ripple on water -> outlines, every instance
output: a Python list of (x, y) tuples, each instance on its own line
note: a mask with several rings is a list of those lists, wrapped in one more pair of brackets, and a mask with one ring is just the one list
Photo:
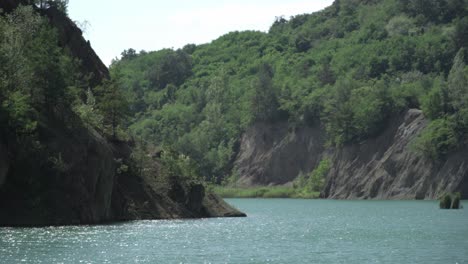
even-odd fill
[(425, 201), (334, 201), (274, 199), (270, 200), (252, 199), (232, 199), (228, 201), (248, 214), (248, 218), (185, 220), (173, 220), (137, 221), (112, 225), (94, 226), (30, 228), (0, 228), (0, 262), (5, 263), (468, 263), (468, 215), (466, 210), (450, 211), (437, 209), (437, 202)]

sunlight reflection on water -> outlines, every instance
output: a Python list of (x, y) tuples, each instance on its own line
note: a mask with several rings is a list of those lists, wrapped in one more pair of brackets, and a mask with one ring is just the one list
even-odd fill
[(231, 199), (227, 201), (249, 214), (247, 218), (227, 218), (192, 220), (174, 220), (136, 221), (112, 225), (33, 228), (0, 228), (0, 263), (468, 263), (468, 214), (466, 210), (438, 210), (436, 201), (348, 201), (263, 199)]

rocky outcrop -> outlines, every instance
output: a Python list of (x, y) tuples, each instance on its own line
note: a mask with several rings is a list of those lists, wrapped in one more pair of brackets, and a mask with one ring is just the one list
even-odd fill
[(468, 194), (468, 149), (464, 149), (447, 157), (444, 161), (437, 162), (424, 158), (413, 151), (411, 145), (412, 141), (425, 127), (427, 122), (420, 110), (410, 110), (405, 114), (392, 120), (385, 131), (377, 137), (358, 144), (347, 146), (334, 152), (332, 156), (333, 166), (327, 177), (327, 183), (323, 193), (323, 197), (342, 199), (370, 198), (375, 199), (435, 199), (447, 192), (461, 192), (466, 198)]
[(82, 31), (78, 28), (74, 22), (70, 20), (67, 16), (54, 7), (49, 8), (41, 11), (49, 20), (51, 25), (57, 30), (59, 38), (59, 45), (66, 48), (71, 53), (72, 57), (76, 58), (80, 60), (80, 70), (90, 76), (89, 82), (92, 87), (100, 84), (101, 80), (109, 78), (109, 72), (107, 68), (100, 59), (92, 48), (91, 43), (83, 38)]
[(4, 183), (0, 188), (0, 225), (48, 225), (52, 224), (95, 223), (111, 220), (111, 198), (116, 167), (111, 148), (105, 139), (94, 131), (86, 129), (78, 123), (68, 129), (58, 120), (49, 119), (43, 121), (38, 129), (38, 141), (41, 145), (33, 146), (11, 141), (7, 144), (9, 156), (6, 161), (9, 165), (5, 178)]
[(435, 161), (429, 160), (416, 153), (411, 146), (413, 140), (427, 126), (427, 121), (420, 110), (412, 109), (389, 120), (386, 129), (378, 136), (364, 141), (358, 144), (353, 144), (337, 149), (323, 147), (325, 132), (320, 127), (310, 128), (301, 128), (291, 131), (287, 129), (287, 124), (265, 125), (257, 125), (248, 130), (243, 137), (239, 154), (236, 163), (236, 168), (240, 175), (239, 185), (255, 185), (284, 184), (292, 180), (297, 176), (299, 171), (312, 171), (322, 158), (327, 156), (331, 161), (332, 167), (326, 178), (326, 184), (322, 194), (323, 198), (344, 199), (434, 199), (446, 192), (461, 192), (464, 198), (468, 197), (468, 148), (452, 154), (443, 161)]
[(321, 159), (321, 156), (324, 150), (324, 135), (319, 127), (309, 127), (293, 129), (289, 129), (287, 123), (281, 122), (272, 124), (257, 124), (250, 128), (243, 136), (241, 142), (241, 147), (235, 165), (235, 169), (240, 177), (237, 185), (244, 186), (267, 185), (271, 184), (275, 185), (288, 183), (294, 179), (298, 175), (300, 171), (307, 172), (317, 166)]
[[(37, 134), (32, 138), (19, 138), (0, 127), (0, 226), (39, 226), (50, 225), (95, 224), (124, 220), (209, 217), (232, 216), (246, 216), (228, 205), (219, 197), (205, 190), (204, 185), (176, 177), (167, 185), (160, 185), (158, 172), (142, 174), (131, 158), (132, 153), (131, 142), (123, 142), (109, 141), (97, 132), (87, 126), (66, 106), (58, 106), (54, 111), (38, 114)], [(96, 85), (109, 76), (108, 70), (97, 56), (74, 23), (62, 13), (52, 7), (45, 10), (38, 10), (42, 15), (47, 16), (52, 26), (57, 29), (61, 45), (76, 58), (81, 60), (82, 74), (91, 74), (91, 86)], [(1, 0), (0, 8), (8, 12), (25, 1), (15, 0)]]
[[(80, 71), (89, 77), (89, 84), (93, 87), (101, 83), (101, 80), (109, 78), (109, 72), (107, 68), (100, 59), (92, 48), (90, 42), (84, 39), (82, 32), (70, 18), (53, 6), (51, 6), (46, 9), (38, 9), (38, 12), (43, 16), (47, 17), (51, 25), (57, 30), (59, 41), (59, 45), (68, 51), (72, 57), (79, 60)], [(0, 9), (8, 13), (13, 10), (21, 4), (24, 5), (31, 1), (23, 0), (2, 0), (0, 3)]]
[(219, 217), (234, 217), (245, 216), (245, 214), (228, 205), (219, 197), (205, 190), (205, 186), (199, 183), (174, 177), (167, 179), (162, 179), (161, 174), (155, 172), (147, 173), (141, 173), (137, 172), (138, 168), (132, 165), (130, 160), (131, 150), (126, 143), (122, 143), (114, 142), (114, 155), (117, 160), (129, 165), (129, 171), (119, 173), (116, 177), (112, 199), (113, 220), (157, 219), (194, 218)]
[[(119, 221), (143, 219), (164, 219), (233, 216), (244, 216), (246, 215), (228, 205), (220, 198), (207, 191), (202, 184), (177, 178), (172, 178), (168, 184), (161, 184), (160, 174), (154, 173), (140, 173), (131, 158), (132, 150), (128, 142), (110, 142), (91, 129), (84, 128), (77, 119), (72, 127), (66, 127), (58, 120), (49, 119), (40, 124), (38, 135), (41, 146), (32, 146), (0, 144), (0, 209), (0, 226), (32, 226), (106, 223), (112, 221)], [(10, 145), (8, 149), (2, 147)]]

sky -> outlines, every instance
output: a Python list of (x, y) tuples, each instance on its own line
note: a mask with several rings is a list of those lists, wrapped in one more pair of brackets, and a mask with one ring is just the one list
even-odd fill
[(288, 19), (290, 16), (318, 11), (332, 4), (333, 0), (236, 0), (190, 0), (132, 0), (70, 0), (68, 8), (69, 16), (80, 25), (84, 25), (84, 36), (106, 65), (109, 65), (113, 58), (119, 57), (123, 49), (130, 49), (152, 51), (168, 48), (178, 49), (189, 43), (198, 44), (208, 43), (221, 36), (232, 31), (252, 30), (267, 31), (276, 18), (274, 17), (283, 16)]

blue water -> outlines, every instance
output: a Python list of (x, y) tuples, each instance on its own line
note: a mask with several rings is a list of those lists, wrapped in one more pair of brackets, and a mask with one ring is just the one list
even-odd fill
[[(162, 221), (137, 221), (121, 224), (98, 226), (32, 228), (0, 228), (0, 263), (468, 263), (468, 210), (440, 210), (436, 201), (341, 201), (319, 200), (267, 199), (228, 199), (229, 202), (248, 214), (247, 218)], [(468, 206), (468, 200), (461, 203)]]

